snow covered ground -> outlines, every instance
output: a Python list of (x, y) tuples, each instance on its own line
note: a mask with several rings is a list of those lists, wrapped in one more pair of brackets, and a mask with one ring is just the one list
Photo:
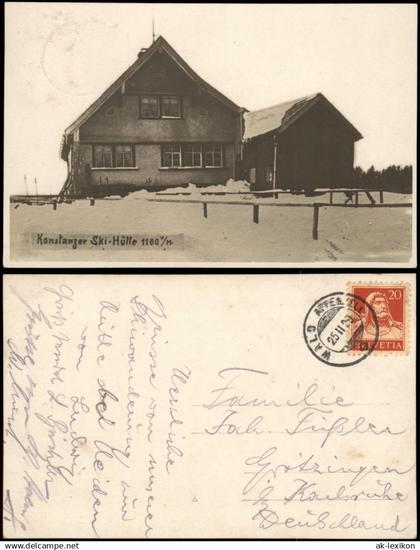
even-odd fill
[[(275, 207), (263, 203), (301, 203), (328, 202), (328, 195), (312, 197), (300, 195), (279, 195), (278, 200), (271, 197), (257, 199), (260, 204), (260, 224), (252, 223), (252, 203), (256, 201), (255, 196), (215, 195), (200, 195), (202, 190), (183, 188), (179, 190), (193, 194), (182, 196), (166, 196), (140, 191), (120, 200), (97, 200), (92, 207), (87, 199), (68, 204), (59, 204), (56, 211), (51, 205), (10, 205), (10, 259), (31, 261), (138, 262), (284, 262), (290, 263), (317, 262), (409, 262), (411, 254), (411, 208), (321, 208), (319, 216), (319, 240), (312, 240), (313, 208)], [(33, 247), (32, 242), (40, 232), (44, 235), (134, 235), (145, 240), (145, 246), (135, 248), (95, 247), (90, 249), (76, 248)], [(409, 203), (413, 198), (409, 195), (385, 193), (385, 202)], [(228, 188), (222, 186), (205, 191), (246, 191), (245, 182), (234, 182)], [(185, 202), (186, 200), (208, 200), (208, 218), (203, 217), (203, 205)], [(212, 204), (212, 201), (240, 202), (244, 205)], [(151, 197), (168, 200), (175, 199), (180, 202), (150, 202)], [(344, 203), (344, 195), (339, 195), (333, 200)], [(161, 239), (166, 236), (174, 244), (168, 245)], [(368, 203), (368, 198), (360, 196), (360, 204)]]
[[(213, 192), (224, 193), (245, 193), (250, 191), (250, 184), (245, 180), (240, 180), (236, 181), (230, 178), (225, 184), (213, 185), (202, 187), (190, 183), (186, 186), (174, 187), (169, 188), (161, 193), (187, 193), (192, 194), (195, 196), (199, 196), (205, 193)], [(146, 197), (152, 194), (145, 190), (141, 190), (130, 194), (126, 198), (126, 200), (137, 200), (135, 199)]]

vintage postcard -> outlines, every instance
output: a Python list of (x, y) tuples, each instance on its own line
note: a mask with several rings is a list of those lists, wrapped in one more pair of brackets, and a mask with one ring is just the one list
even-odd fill
[(4, 460), (3, 524), (6, 538), (165, 538), (410, 539), (416, 537), (415, 296), (415, 275), (323, 275), (158, 275), (6, 275), (4, 281)]
[(417, 6), (413, 4), (318, 4), (312, 5), (272, 4), (182, 4), (19, 2), (6, 4), (4, 263), (9, 266), (181, 265), (236, 266), (412, 266), (416, 265), (416, 192), (415, 179), (417, 99)]

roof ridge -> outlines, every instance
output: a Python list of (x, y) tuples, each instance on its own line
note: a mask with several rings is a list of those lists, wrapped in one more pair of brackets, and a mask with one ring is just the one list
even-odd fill
[(294, 99), (292, 99), (278, 103), (274, 104), (270, 106), (259, 109), (249, 111), (250, 114), (258, 113), (271, 110), (272, 109), (291, 103), (295, 104), (301, 101), (307, 101), (311, 99), (314, 99), (315, 97), (323, 95), (321, 92), (317, 92), (317, 93), (299, 97)]

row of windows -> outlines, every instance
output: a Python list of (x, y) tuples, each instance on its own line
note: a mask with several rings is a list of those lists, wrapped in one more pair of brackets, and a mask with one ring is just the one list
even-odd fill
[[(161, 157), (162, 167), (171, 168), (206, 168), (223, 167), (223, 146), (220, 144), (161, 144)], [(135, 151), (133, 145), (93, 145), (93, 167), (98, 168), (122, 168), (135, 167)]]
[(134, 145), (93, 145), (93, 166), (98, 168), (111, 167), (135, 167), (134, 156)]
[(162, 154), (162, 166), (170, 168), (185, 167), (207, 168), (223, 166), (223, 148), (221, 144), (170, 144), (161, 146)]
[(140, 117), (148, 119), (167, 118), (181, 118), (181, 100), (180, 96), (163, 96), (149, 95), (140, 97)]

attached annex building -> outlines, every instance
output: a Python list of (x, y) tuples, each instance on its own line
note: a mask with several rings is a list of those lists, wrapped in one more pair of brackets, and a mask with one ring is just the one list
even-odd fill
[(205, 185), (225, 183), (229, 178), (247, 178), (255, 189), (306, 187), (321, 183), (325, 186), (342, 186), (352, 171), (354, 142), (362, 136), (321, 94), (260, 111), (250, 112), (236, 104), (199, 77), (163, 37), (159, 37), (149, 48), (141, 50), (136, 61), (87, 109), (64, 131), (59, 156), (68, 163), (68, 176), (60, 194), (73, 197), (121, 195), (140, 189), (160, 189), (190, 183)]

